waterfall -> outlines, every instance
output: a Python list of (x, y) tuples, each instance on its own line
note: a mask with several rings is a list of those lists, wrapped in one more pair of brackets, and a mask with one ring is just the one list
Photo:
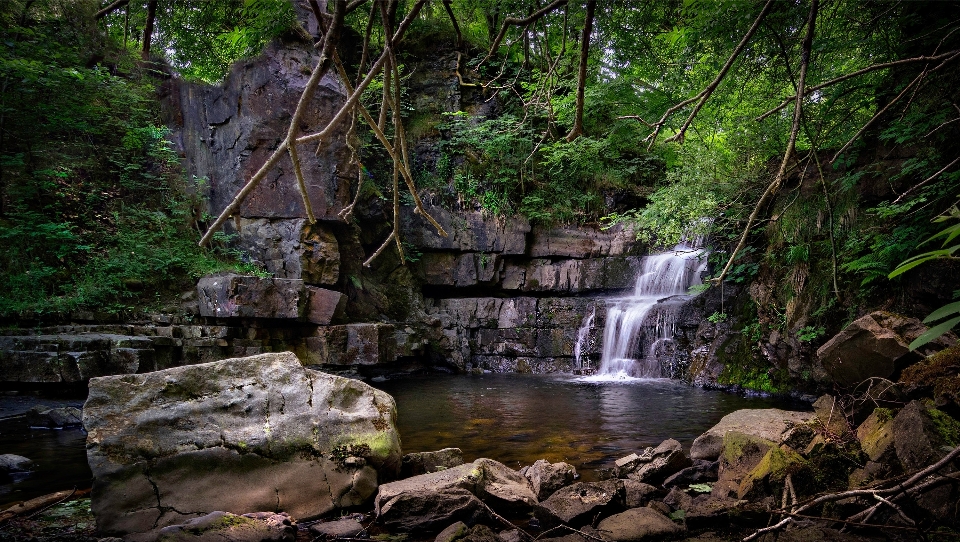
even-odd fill
[(681, 243), (672, 251), (645, 257), (632, 295), (609, 300), (603, 339), (601, 364), (596, 376), (602, 379), (655, 378), (663, 376), (656, 354), (658, 350), (671, 341), (675, 331), (677, 314), (681, 303), (688, 299), (687, 292), (692, 285), (699, 284), (701, 275), (706, 265), (705, 250)]
[(596, 307), (594, 307), (589, 315), (585, 318), (578, 331), (577, 338), (574, 348), (574, 358), (578, 369), (584, 369), (585, 367), (584, 361), (581, 358), (583, 351), (584, 345), (588, 340), (590, 331), (593, 325), (596, 313)]

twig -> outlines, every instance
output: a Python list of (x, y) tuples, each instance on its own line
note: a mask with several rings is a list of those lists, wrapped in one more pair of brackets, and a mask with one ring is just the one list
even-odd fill
[(793, 517), (788, 516), (776, 524), (763, 528), (759, 529), (752, 534), (742, 539), (744, 542), (748, 542), (757, 538), (763, 534), (770, 532), (775, 531), (785, 526), (790, 523), (794, 522)]
[(959, 161), (960, 161), (960, 157), (958, 157), (928, 178), (908, 189), (897, 198), (892, 204), (896, 204), (900, 202), (910, 193), (934, 180)]
[[(695, 99), (699, 99), (688, 117), (677, 133), (666, 140), (668, 142), (675, 141), (682, 142), (686, 131), (700, 110), (718, 86), (732, 66), (734, 62), (759, 27), (761, 23), (772, 7), (774, 0), (768, 0), (753, 24), (741, 40), (715, 78)], [(654, 133), (656, 134), (659, 132), (667, 118), (665, 114)], [(655, 134), (651, 140), (651, 145), (656, 141), (656, 135)]]
[[(864, 68), (844, 75), (814, 86), (808, 87), (804, 90), (804, 96), (821, 89), (870, 72), (912, 63), (931, 62), (944, 59), (959, 52), (960, 50), (954, 50), (942, 54), (931, 56), (923, 56), (876, 64)], [(772, 109), (767, 111), (756, 118), (758, 122), (763, 120), (770, 115), (782, 109), (796, 99), (796, 94), (787, 98), (777, 106)]]
[(895, 510), (901, 518), (911, 526), (915, 526), (916, 525), (915, 521), (907, 516), (904, 512), (901, 507), (879, 495), (874, 495), (874, 498), (883, 503), (889, 506)]
[(802, 116), (803, 93), (810, 57), (815, 29), (816, 18), (820, 0), (812, 0), (807, 22), (807, 31), (802, 43), (801, 66), (797, 87), (792, 127), (785, 152), (777, 174), (761, 196), (749, 217), (738, 244), (732, 252), (725, 266), (719, 275), (712, 282), (721, 282), (729, 271), (739, 251), (745, 246), (748, 235), (761, 210), (770, 196), (777, 192), (784, 176), (790, 159), (794, 151)]
[(566, 4), (568, 0), (555, 0), (543, 8), (525, 18), (508, 17), (504, 19), (503, 23), (498, 33), (492, 43), (487, 55), (481, 60), (480, 64), (485, 63), (496, 51), (505, 35), (509, 26), (525, 26), (541, 18), (562, 5)]

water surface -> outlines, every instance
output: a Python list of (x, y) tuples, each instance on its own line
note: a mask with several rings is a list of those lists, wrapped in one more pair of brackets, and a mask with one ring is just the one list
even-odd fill
[(596, 479), (596, 468), (606, 466), (618, 458), (657, 444), (668, 438), (678, 439), (687, 450), (694, 439), (730, 412), (744, 408), (803, 408), (798, 405), (771, 398), (747, 398), (717, 391), (704, 390), (666, 379), (640, 379), (618, 382), (598, 382), (572, 376), (487, 374), (479, 376), (436, 375), (404, 378), (373, 384), (394, 396), (398, 406), (398, 424), (404, 453), (454, 447), (462, 448), (466, 462), (482, 457), (494, 458), (515, 469), (541, 458), (553, 462), (564, 461), (574, 465), (586, 480)]

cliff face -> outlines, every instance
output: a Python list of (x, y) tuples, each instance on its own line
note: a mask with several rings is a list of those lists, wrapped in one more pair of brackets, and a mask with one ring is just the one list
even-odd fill
[[(390, 232), (391, 207), (376, 197), (365, 193), (348, 223), (337, 215), (355, 196), (358, 162), (345, 141), (355, 137), (348, 124), (317, 153), (301, 152), (310, 197), (319, 222), (308, 225), (288, 159), (272, 172), (241, 206), (239, 216), (224, 226), (232, 244), (275, 277), (289, 282), (238, 287), (238, 281), (208, 281), (205, 286), (233, 284), (231, 291), (202, 291), (198, 312), (211, 323), (236, 324), (238, 315), (253, 316), (252, 326), (265, 329), (283, 325), (277, 314), (288, 315), (287, 325), (299, 331), (279, 342), (262, 342), (262, 349), (293, 348), (306, 363), (326, 365), (380, 365), (408, 361), (449, 366), (458, 370), (483, 369), (496, 371), (543, 372), (575, 369), (574, 351), (581, 322), (610, 294), (632, 288), (642, 252), (630, 231), (534, 227), (523, 217), (492, 217), (475, 210), (427, 205), (427, 209), (450, 234), (442, 238), (410, 207), (402, 207), (401, 232), (409, 261), (401, 262), (392, 246), (368, 269), (361, 265)], [(220, 87), (173, 82), (164, 105), (188, 174), (207, 180), (203, 187), (210, 214), (219, 214), (285, 135), (287, 123), (318, 55), (306, 44), (274, 44), (259, 58), (238, 65)], [(454, 55), (438, 56), (413, 69), (408, 96), (417, 116), (435, 116), (463, 109), (479, 115), (491, 113), (497, 106), (460, 91)], [(345, 101), (344, 88), (330, 75), (324, 78), (301, 128), (308, 132), (322, 127)], [(232, 309), (234, 303), (256, 304), (239, 289), (269, 292), (273, 288), (301, 288), (299, 281), (304, 291), (291, 306), (278, 308), (278, 300), (245, 310)], [(329, 310), (331, 317), (319, 324), (303, 300), (338, 297), (316, 291), (343, 293), (347, 304)], [(585, 364), (599, 356), (597, 329), (581, 356)], [(429, 144), (415, 146), (416, 162), (431, 160)], [(229, 306), (230, 319), (217, 318), (217, 310)], [(258, 347), (244, 344), (245, 353), (254, 353)]]

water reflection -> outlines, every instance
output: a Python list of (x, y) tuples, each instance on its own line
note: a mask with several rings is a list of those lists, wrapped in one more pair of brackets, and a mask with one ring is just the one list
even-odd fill
[(656, 379), (598, 383), (566, 376), (520, 375), (490, 375), (477, 376), (437, 376), (415, 377), (375, 384), (396, 398), (399, 412), (399, 426), (404, 452), (435, 450), (445, 447), (460, 447), (468, 461), (481, 457), (492, 457), (516, 469), (541, 458), (572, 463), (588, 480), (593, 478), (595, 469), (622, 456), (659, 443), (666, 438), (675, 438), (686, 446), (726, 414), (741, 408), (790, 407), (774, 399), (748, 398), (695, 388), (670, 380)]

